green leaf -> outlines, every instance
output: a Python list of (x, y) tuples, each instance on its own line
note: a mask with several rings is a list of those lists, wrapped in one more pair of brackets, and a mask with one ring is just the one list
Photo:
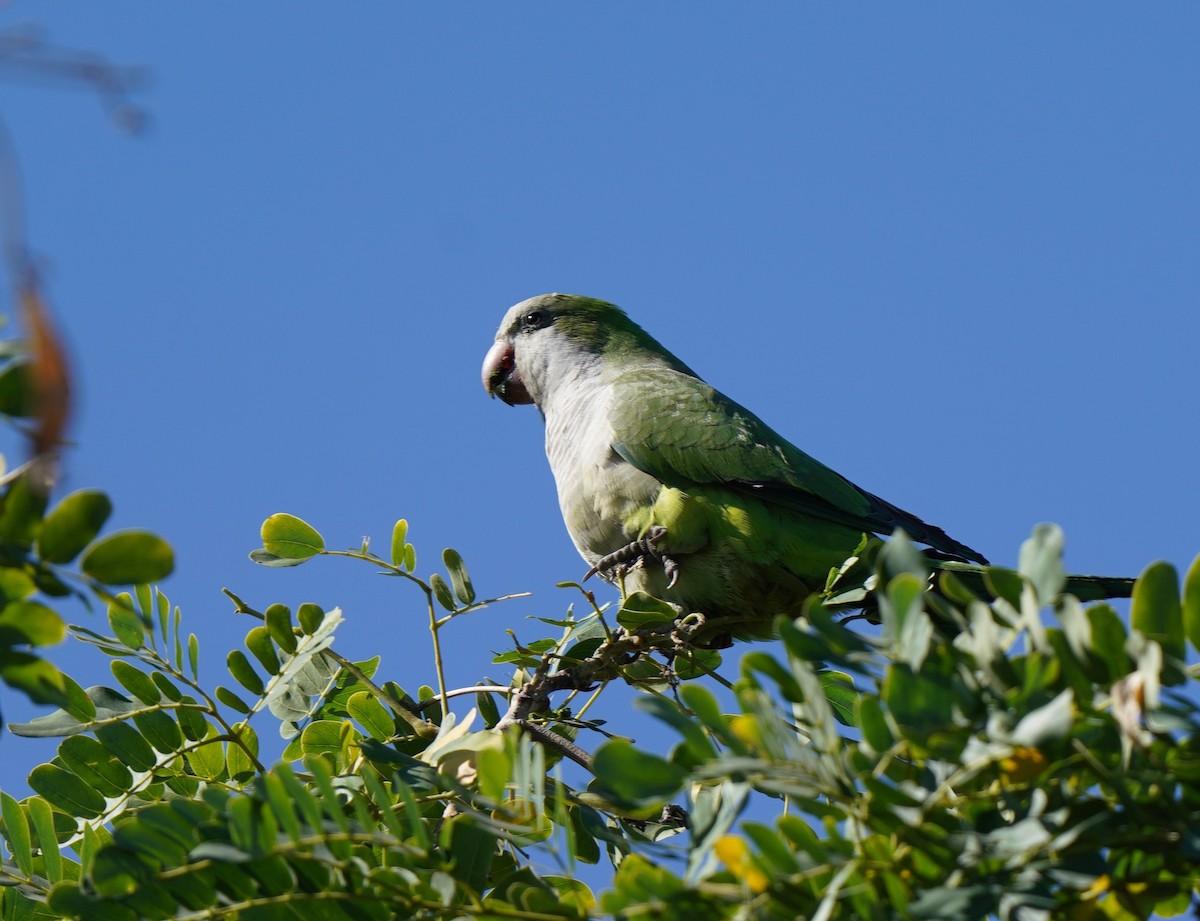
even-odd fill
[(63, 859), (55, 826), (54, 814), (49, 804), (42, 797), (34, 796), (27, 799), (26, 806), (35, 832), (38, 849), (42, 855), (45, 875), (52, 884), (63, 878)]
[(818, 673), (818, 680), (838, 722), (848, 726), (856, 726), (856, 705), (860, 695), (850, 675), (843, 672), (832, 670), (824, 670)]
[(589, 788), (622, 807), (637, 811), (656, 810), (670, 797), (678, 792), (686, 775), (681, 768), (658, 756), (640, 751), (624, 739), (613, 739), (602, 745), (596, 753), (593, 768), (596, 779)]
[[(302, 633), (307, 636), (311, 636), (319, 631), (326, 618), (326, 613), (319, 605), (309, 602), (301, 604), (297, 611), (297, 617)], [(294, 653), (296, 648), (294, 644), (292, 651)]]
[(439, 604), (446, 610), (453, 613), (456, 609), (455, 601), (450, 589), (444, 579), (437, 573), (433, 573), (430, 577), (429, 583), (435, 598)]
[(112, 513), (112, 503), (104, 493), (96, 490), (80, 490), (65, 497), (44, 519), (37, 541), (37, 549), (41, 558), (47, 562), (61, 564), (71, 562), (96, 536)]
[(391, 542), (390, 555), (393, 566), (403, 567), (405, 559), (405, 549), (408, 524), (405, 519), (399, 519), (394, 525)]
[(162, 672), (157, 670), (150, 673), (151, 679), (162, 694), (170, 700), (176, 702), (183, 700), (184, 694), (177, 685), (166, 675)]
[(1115, 610), (1106, 603), (1090, 605), (1085, 611), (1088, 620), (1091, 626), (1092, 649), (1107, 668), (1108, 680), (1112, 681), (1124, 676), (1132, 670), (1133, 664), (1125, 649), (1127, 635), (1124, 625)]
[(163, 579), (172, 572), (174, 565), (173, 552), (169, 544), (156, 535), (145, 531), (128, 530), (115, 533), (93, 543), (84, 554), (80, 564), (85, 574), (98, 581), (110, 585), (154, 582)]
[(5, 603), (26, 598), (37, 591), (37, 586), (31, 577), (24, 570), (6, 567), (0, 567), (0, 602)]
[[(694, 764), (701, 764), (713, 759), (717, 756), (717, 751), (709, 737), (692, 714), (686, 712), (677, 704), (664, 697), (647, 695), (637, 697), (634, 702), (637, 707), (669, 725), (683, 736), (685, 745)], [(674, 760), (678, 761), (678, 755), (673, 755)]]
[(232, 741), (228, 744), (227, 753), (227, 765), (230, 776), (236, 778), (246, 777), (256, 772), (257, 767), (252, 759), (251, 754), (256, 758), (259, 750), (258, 738), (251, 727), (242, 722), (237, 724), (233, 728), (233, 735), (241, 742)]
[(187, 647), (189, 668), (193, 681), (198, 681), (199, 642), (195, 633), (190, 633), (188, 639)]
[(298, 559), (282, 558), (263, 549), (259, 548), (250, 552), (249, 557), (252, 561), (260, 565), (270, 567), (283, 568), (297, 566), (305, 562), (307, 559)]
[(183, 703), (193, 705), (177, 708), (176, 714), (181, 730), (187, 739), (194, 742), (204, 740), (209, 734), (210, 725), (194, 697), (187, 696), (183, 698)]
[(224, 686), (217, 686), (215, 690), (215, 696), (222, 703), (241, 714), (246, 715), (252, 712), (251, 707), (236, 694)]
[(639, 591), (634, 591), (626, 597), (616, 615), (616, 619), (619, 624), (632, 632), (648, 627), (673, 623), (679, 616), (679, 611), (666, 602)]
[[(22, 692), (34, 703), (67, 707), (70, 701), (72, 688), (77, 686), (51, 663), (28, 652), (0, 648), (0, 678), (9, 686)], [(18, 727), (25, 724), (13, 724), (8, 727), (15, 733), (20, 734)]]
[(954, 699), (953, 694), (946, 683), (928, 669), (918, 674), (906, 665), (897, 663), (888, 668), (883, 687), (885, 704), (902, 729), (910, 730), (917, 740), (922, 740), (928, 732), (946, 726), (952, 720)]
[(156, 750), (165, 754), (175, 753), (182, 743), (182, 734), (177, 723), (161, 710), (139, 712), (133, 716), (134, 724), (144, 737)]
[(3, 819), (5, 836), (8, 840), (10, 851), (25, 877), (33, 877), (33, 858), (30, 828), (24, 811), (21, 806), (11, 795), (0, 791), (0, 815)]
[(366, 730), (371, 737), (385, 741), (395, 734), (395, 725), (390, 713), (370, 692), (362, 691), (351, 696), (346, 705), (347, 713)]
[[(262, 778), (262, 787), (266, 794), (267, 801), (274, 814), (277, 821), (294, 843), (298, 842), (305, 832), (300, 822), (296, 804), (289, 796), (286, 787), (275, 770)], [(389, 808), (381, 811), (390, 812)]]
[(8, 362), (0, 372), (0, 414), (17, 418), (30, 418), (36, 413), (36, 402), (31, 371), (31, 362), (23, 360)]
[(1194, 648), (1200, 651), (1200, 556), (1197, 556), (1189, 568), (1184, 581), (1182, 604), (1183, 621), (1186, 635)]
[(117, 680), (122, 686), (142, 702), (150, 705), (157, 704), (161, 699), (161, 693), (159, 689), (151, 679), (149, 675), (124, 660), (117, 659), (110, 662), (110, 669)]
[(227, 657), (227, 668), (232, 677), (247, 690), (257, 696), (262, 695), (265, 689), (262, 681), (244, 653), (235, 649), (230, 652)]
[(487, 887), (489, 874), (497, 848), (496, 835), (484, 828), (469, 815), (460, 815), (449, 820), (443, 827), (441, 837), (442, 846), (454, 861), (456, 878), (476, 892), (483, 892)]
[(0, 542), (11, 543), (21, 546), (31, 546), (40, 524), (47, 502), (45, 495), (39, 490), (30, 487), (27, 475), (23, 475), (13, 482), (3, 500), (3, 504), (0, 508)]
[(1180, 598), (1178, 575), (1174, 567), (1168, 563), (1161, 561), (1150, 564), (1134, 583), (1130, 613), (1131, 625), (1148, 638), (1159, 642), (1166, 656), (1181, 662), (1186, 655), (1184, 628)]
[(27, 779), (30, 787), (47, 800), (50, 804), (72, 816), (88, 819), (94, 818), (102, 812), (105, 806), (104, 797), (75, 774), (52, 764), (43, 764), (34, 768)]
[(261, 528), (261, 535), (263, 542), (263, 549), (282, 560), (304, 561), (316, 555), (325, 549), (323, 538), (311, 525), (297, 517), (282, 513), (277, 513), (266, 519)]
[(142, 772), (150, 770), (155, 764), (157, 759), (152, 748), (138, 731), (127, 722), (117, 722), (96, 728), (96, 737), (108, 752), (134, 771)]
[(130, 650), (139, 650), (144, 644), (144, 624), (139, 614), (130, 608), (131, 600), (128, 594), (122, 593), (117, 599), (109, 604), (108, 611), (108, 618), (111, 629), (118, 640)]
[(66, 625), (58, 614), (39, 602), (27, 600), (11, 601), (0, 610), (0, 646), (11, 646), (27, 644), (35, 646), (51, 645), (60, 642), (66, 636)]
[(342, 749), (342, 722), (335, 720), (315, 720), (305, 727), (300, 736), (301, 740), (302, 751), (306, 756), (327, 754), (336, 756)]
[[(218, 780), (225, 774), (225, 754), (223, 742), (218, 741), (207, 741), (197, 746), (187, 753), (187, 761), (197, 776), (212, 781)], [(216, 727), (206, 723), (205, 739), (214, 739), (218, 734)]]
[(59, 747), (58, 756), (62, 764), (106, 797), (116, 797), (128, 790), (132, 782), (132, 776), (128, 768), (109, 753), (102, 743), (87, 735), (75, 735), (64, 740)]
[(269, 675), (277, 674), (281, 666), (269, 630), (264, 626), (260, 625), (251, 629), (246, 636), (245, 644)]
[(884, 753), (894, 745), (895, 741), (878, 698), (873, 696), (863, 695), (857, 700), (857, 724), (861, 729), (864, 740), (875, 753)]
[(1010, 569), (992, 566), (984, 569), (985, 583), (990, 593), (996, 598), (1005, 600), (1015, 608), (1020, 610), (1021, 604), (1021, 597), (1024, 581), (1020, 574)]
[(443, 552), (443, 561), (447, 569), (455, 595), (465, 606), (470, 604), (475, 600), (476, 595), (464, 562), (458, 552), (451, 548), (446, 548)]
[(274, 643), (286, 653), (291, 654), (295, 652), (297, 641), (295, 633), (295, 626), (291, 618), (291, 612), (287, 606), (280, 604), (271, 604), (264, 613), (265, 624)]

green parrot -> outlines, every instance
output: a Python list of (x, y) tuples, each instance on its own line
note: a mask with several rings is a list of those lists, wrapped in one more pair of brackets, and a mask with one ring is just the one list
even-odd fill
[[(555, 478), (562, 515), (575, 546), (594, 573), (705, 616), (731, 623), (769, 625), (777, 614), (798, 614), (806, 598), (825, 588), (829, 574), (857, 552), (865, 535), (887, 535), (898, 529), (929, 548), (930, 565), (966, 570), (988, 562), (983, 555), (915, 516), (862, 489), (788, 442), (751, 412), (711, 387), (613, 304), (578, 295), (546, 294), (517, 303), (506, 313), (482, 367), (484, 389), (510, 405), (535, 403), (545, 419), (546, 452)], [(1090, 594), (1128, 595), (1127, 580), (1105, 580), (1104, 591)], [(763, 630), (734, 629), (734, 635), (761, 635)]]

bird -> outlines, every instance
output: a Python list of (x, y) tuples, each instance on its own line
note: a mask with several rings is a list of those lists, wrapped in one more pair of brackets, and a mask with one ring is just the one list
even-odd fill
[[(590, 570), (628, 592), (641, 591), (717, 623), (742, 625), (731, 632), (738, 639), (768, 635), (777, 615), (798, 616), (808, 598), (824, 590), (831, 574), (858, 552), (901, 529), (910, 539), (923, 545), (933, 566), (965, 571), (988, 565), (984, 555), (909, 512), (865, 490), (796, 447), (753, 413), (708, 384), (613, 303), (581, 295), (550, 293), (524, 300), (507, 310), (481, 368), (484, 390), (511, 406), (535, 404), (545, 421), (545, 447), (567, 531)], [(1106, 594), (1127, 594), (1125, 580), (1107, 580)]]

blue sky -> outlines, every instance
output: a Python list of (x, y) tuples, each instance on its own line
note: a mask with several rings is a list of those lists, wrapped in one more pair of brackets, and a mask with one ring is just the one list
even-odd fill
[[(72, 346), (81, 393), (63, 490), (99, 486), (115, 499), (114, 525), (156, 529), (176, 546), (178, 572), (163, 586), (199, 637), (211, 679), (248, 627), (219, 592), (226, 585), (254, 604), (316, 602), (345, 609), (339, 649), (355, 658), (383, 653), (385, 673), (410, 689), (433, 680), (419, 595), (362, 567), (326, 559), (292, 571), (264, 571), (247, 561), (263, 517), (284, 510), (310, 520), (334, 547), (387, 541), (394, 519), (407, 517), (425, 574), (447, 545), (463, 553), (481, 594), (535, 593), (449, 628), (451, 682), (505, 675), (489, 654), (507, 647), (506, 626), (532, 638), (526, 615), (558, 616), (572, 598), (552, 587), (584, 571), (560, 521), (537, 412), (487, 400), (478, 369), (504, 309), (529, 295), (560, 289), (614, 300), (707, 379), (836, 470), (1008, 565), (1037, 521), (1061, 523), (1073, 571), (1132, 575), (1158, 557), (1185, 568), (1200, 548), (1196, 344), (1200, 336), (1200, 57), (1195, 53), (1200, 7), (1190, 4), (867, 5), (669, 3), (303, 6), (269, 1), (224, 8), (131, 0), (120, 5), (31, 2), (4, 7), (0, 24), (39, 23), (49, 40), (147, 68), (152, 82), (136, 98), (153, 120), (143, 137), (122, 136), (89, 93), (0, 79), (0, 107), (23, 171), (31, 245), (42, 255), (48, 293)], [(41, 750), (5, 734), (0, 786), (16, 790)], [(84, 683), (111, 683), (104, 660), (65, 646), (52, 655)], [(0, 687), (4, 717), (24, 720), (36, 711)]]

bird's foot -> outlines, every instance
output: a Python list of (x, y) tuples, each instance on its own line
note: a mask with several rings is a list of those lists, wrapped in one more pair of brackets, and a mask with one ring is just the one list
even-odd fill
[(618, 567), (622, 570), (635, 563), (648, 557), (660, 561), (668, 580), (667, 589), (674, 588), (679, 578), (679, 565), (673, 558), (658, 551), (657, 546), (667, 534), (667, 528), (655, 525), (648, 530), (645, 537), (634, 541), (600, 558), (585, 574), (584, 581), (594, 575)]

